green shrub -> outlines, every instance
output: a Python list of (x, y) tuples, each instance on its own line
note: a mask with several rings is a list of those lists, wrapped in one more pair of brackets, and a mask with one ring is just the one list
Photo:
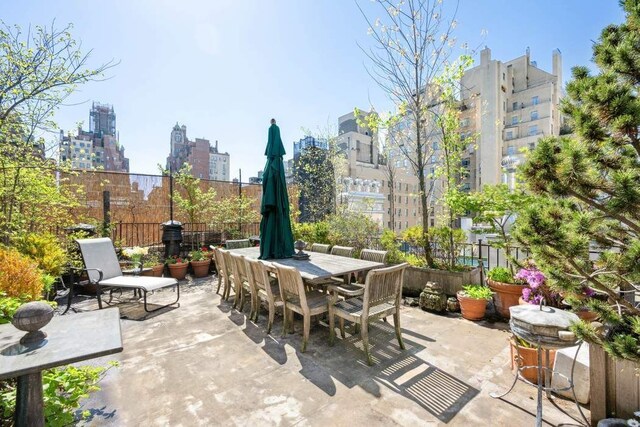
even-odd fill
[(490, 300), (492, 297), (493, 293), (490, 288), (482, 285), (474, 284), (464, 285), (463, 290), (464, 295), (470, 298)]
[[(43, 371), (43, 392), (45, 425), (57, 427), (67, 426), (79, 421), (76, 412), (80, 407), (80, 400), (89, 397), (90, 393), (100, 390), (99, 383), (111, 367), (118, 366), (118, 362), (110, 362), (107, 367), (93, 366), (69, 366)], [(0, 405), (1, 425), (10, 425), (15, 412), (16, 396), (16, 379), (0, 382)], [(81, 418), (86, 418), (90, 415), (87, 410), (81, 413)]]
[(379, 225), (366, 214), (343, 208), (338, 212), (328, 217), (327, 221), (328, 229), (328, 239), (330, 244), (347, 246), (355, 248), (357, 253), (364, 248), (371, 247), (372, 239), (379, 235)]
[(404, 262), (405, 260), (404, 254), (400, 251), (399, 246), (397, 241), (397, 237), (395, 233), (389, 229), (385, 229), (382, 234), (380, 239), (380, 243), (383, 249), (387, 251), (387, 256), (386, 261), (391, 264), (396, 264)]
[(510, 270), (504, 267), (498, 266), (493, 268), (488, 272), (487, 277), (493, 281), (497, 282), (506, 283), (511, 283), (511, 284), (515, 283), (514, 277)]
[(50, 234), (46, 234), (26, 233), (12, 240), (13, 246), (22, 254), (32, 259), (37, 262), (38, 266), (43, 272), (52, 276), (60, 276), (68, 260), (67, 254), (65, 250), (54, 235)]
[(293, 223), (292, 226), (293, 235), (295, 240), (302, 240), (309, 244), (314, 243), (318, 243), (325, 244), (329, 243), (328, 236), (328, 225), (324, 220), (319, 222), (311, 223)]

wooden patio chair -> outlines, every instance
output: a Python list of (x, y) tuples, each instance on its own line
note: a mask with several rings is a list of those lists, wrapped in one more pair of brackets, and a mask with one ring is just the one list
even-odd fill
[(233, 307), (239, 309), (239, 312), (243, 310), (246, 295), (249, 294), (251, 298), (251, 313), (252, 315), (255, 308), (255, 294), (252, 290), (249, 281), (246, 267), (245, 258), (243, 255), (230, 252), (230, 256), (232, 260), (233, 278), (234, 278), (235, 292), (236, 296)]
[(256, 305), (253, 314), (253, 321), (257, 323), (259, 314), (261, 301), (265, 301), (268, 306), (268, 318), (267, 335), (271, 332), (275, 316), (276, 307), (283, 307), (282, 299), (280, 294), (278, 282), (270, 277), (263, 261), (247, 258), (245, 258), (248, 279), (254, 290), (257, 298), (255, 299)]
[(301, 351), (305, 353), (308, 342), (311, 320), (311, 316), (318, 315), (327, 312), (328, 308), (328, 302), (327, 295), (317, 290), (306, 291), (300, 273), (297, 269), (274, 263), (277, 273), (281, 298), (284, 305), (284, 315), (283, 336), (290, 327), (290, 332), (294, 332), (294, 312), (301, 314), (303, 317), (303, 342)]
[(330, 254), (333, 255), (341, 256), (346, 257), (353, 257), (354, 251), (354, 247), (338, 246), (336, 245), (331, 248)]
[(227, 276), (226, 271), (223, 255), (220, 248), (213, 248), (214, 257), (216, 265), (217, 277), (217, 286), (216, 293), (219, 293), (221, 286), (224, 284), (223, 290), (221, 295), (223, 300), (227, 292), (227, 286), (229, 286), (229, 280)]
[[(369, 322), (393, 314), (396, 336), (401, 349), (405, 348), (402, 339), (400, 325), (400, 303), (404, 271), (408, 263), (398, 265), (370, 271), (365, 280), (364, 291), (362, 296), (339, 301), (335, 293), (329, 305), (330, 345), (334, 345), (335, 337), (335, 316), (351, 321), (360, 326), (360, 332), (364, 351), (369, 365), (374, 364), (369, 350), (368, 331)], [(345, 338), (344, 322), (340, 322), (341, 336)]]
[(312, 252), (328, 254), (330, 249), (330, 245), (328, 244), (313, 243), (308, 251)]
[[(218, 252), (222, 255), (223, 261), (224, 276), (226, 280), (225, 282), (225, 286), (223, 295), (223, 299), (227, 301), (229, 298), (232, 287), (235, 287), (235, 279), (233, 269), (233, 260), (231, 257), (231, 253), (227, 250), (222, 249), (218, 249)], [(236, 295), (236, 301), (237, 299), (237, 293)], [(234, 307), (236, 302), (234, 301)]]
[(250, 247), (250, 243), (249, 239), (240, 239), (238, 240), (227, 240), (225, 245), (227, 250), (228, 249), (233, 249), (248, 248)]
[[(76, 243), (78, 244), (89, 279), (90, 283), (96, 285), (99, 310), (102, 309), (102, 296), (103, 290), (110, 290), (110, 298), (114, 289), (129, 289), (140, 292), (143, 298), (144, 310), (150, 313), (178, 303), (180, 296), (180, 289), (177, 279), (143, 276), (124, 276), (119, 264), (113, 243), (110, 238), (92, 238), (90, 239), (77, 239)], [(147, 293), (169, 286), (175, 286), (177, 293), (177, 297), (175, 301), (152, 310), (148, 308)]]
[[(329, 290), (334, 293), (336, 292), (340, 295), (346, 297), (350, 297), (362, 295), (364, 288), (364, 284), (367, 272), (359, 272), (356, 278), (356, 283), (351, 283), (351, 275), (349, 279), (349, 283), (344, 283), (344, 279), (330, 287)], [(382, 251), (367, 249), (363, 249), (360, 254), (360, 259), (374, 262), (385, 263), (387, 254), (387, 251)]]

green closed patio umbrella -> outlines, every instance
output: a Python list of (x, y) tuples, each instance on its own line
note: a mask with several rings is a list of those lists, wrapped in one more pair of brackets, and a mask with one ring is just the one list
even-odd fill
[(267, 147), (265, 153), (267, 160), (263, 175), (263, 190), (261, 206), (260, 243), (260, 259), (271, 259), (290, 258), (294, 255), (293, 237), (290, 220), (289, 202), (284, 172), (283, 157), (285, 150), (280, 135), (280, 129), (272, 118), (269, 130)]

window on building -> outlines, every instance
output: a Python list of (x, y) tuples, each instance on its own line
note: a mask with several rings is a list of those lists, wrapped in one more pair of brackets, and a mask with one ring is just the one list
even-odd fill
[(391, 223), (392, 222), (388, 221), (388, 228), (391, 228)]
[(538, 111), (536, 110), (532, 111), (531, 112), (531, 120), (537, 120), (538, 118)]
[(405, 184), (405, 191), (408, 192), (409, 192), (409, 188), (408, 184)]
[(538, 105), (539, 103), (539, 97), (537, 96), (533, 96), (532, 99), (532, 105)]
[(514, 125), (518, 124), (518, 117), (516, 116), (512, 116), (511, 121), (512, 125)]
[(408, 221), (406, 221), (405, 224), (405, 228), (408, 228), (409, 226)]
[(389, 194), (387, 198), (389, 202), (390, 200), (391, 202), (391, 195)]
[(502, 76), (502, 80), (504, 81), (506, 77), (506, 75), (503, 71)]
[(506, 134), (506, 139), (509, 140), (513, 139), (513, 131), (507, 131)]
[(510, 145), (510, 146), (507, 147), (507, 155), (512, 156), (516, 154), (516, 151), (515, 146)]
[(408, 201), (408, 196), (405, 196), (405, 204), (406, 204), (410, 203)]
[(517, 102), (513, 102), (512, 105), (512, 110), (516, 110), (518, 106), (518, 103)]
[(468, 159), (462, 159), (461, 163), (463, 167), (468, 167), (470, 164), (470, 159), (466, 158)]
[(408, 208), (406, 209), (405, 210), (405, 216), (409, 217), (407, 216), (409, 216), (409, 212)]
[(433, 142), (432, 146), (433, 150), (438, 150), (439, 148), (438, 142)]
[(529, 126), (528, 134), (531, 136), (539, 134), (538, 133), (538, 126), (536, 125), (531, 125), (533, 126)]
[(433, 227), (435, 226), (435, 223), (433, 217), (430, 221), (430, 226)]
[(535, 142), (530, 142), (529, 145), (529, 149), (531, 150), (535, 149)]

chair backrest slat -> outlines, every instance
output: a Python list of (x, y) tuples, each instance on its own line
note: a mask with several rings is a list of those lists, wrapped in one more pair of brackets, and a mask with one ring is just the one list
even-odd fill
[(301, 307), (307, 307), (306, 295), (302, 278), (299, 271), (294, 268), (274, 263), (277, 273), (282, 301), (289, 301), (293, 298), (298, 298)]
[(223, 249), (219, 249), (220, 254), (221, 253), (224, 260), (225, 275), (228, 278), (233, 275), (233, 260), (229, 251)]
[(383, 303), (392, 303), (396, 305), (400, 305), (400, 300), (402, 288), (403, 276), (408, 263), (393, 266), (370, 271), (366, 278), (363, 302), (363, 316), (368, 316), (370, 308)]
[(254, 259), (246, 258), (245, 256), (245, 260), (247, 271), (247, 275), (249, 282), (254, 284), (251, 286), (255, 286), (255, 289), (261, 289), (265, 291), (269, 299), (273, 301), (273, 296), (268, 272), (265, 265), (263, 261)]
[(322, 253), (328, 254), (330, 249), (330, 245), (328, 244), (313, 243), (311, 246), (310, 250), (311, 252)]
[(249, 239), (241, 239), (237, 240), (227, 240), (226, 243), (226, 248), (229, 249), (233, 249), (246, 248), (250, 247), (250, 243)]
[(240, 283), (248, 281), (246, 266), (245, 261), (245, 256), (240, 254), (232, 253), (231, 251), (230, 255), (233, 262), (233, 273), (235, 279), (240, 281)]
[[(115, 277), (122, 276), (122, 271), (119, 264), (113, 243), (110, 238), (95, 238), (91, 239), (77, 239), (76, 241), (79, 246), (86, 269), (97, 268), (103, 272), (103, 280), (109, 279)], [(93, 281), (99, 280), (99, 273), (90, 269), (88, 272), (89, 278)]]
[(374, 262), (385, 263), (387, 255), (387, 251), (383, 251), (368, 249), (363, 249), (360, 254), (360, 259)]
[(353, 257), (354, 249), (353, 247), (339, 246), (333, 246), (331, 249), (331, 255), (334, 255), (346, 257)]
[(218, 276), (221, 277), (225, 281), (229, 280), (228, 279), (226, 272), (225, 262), (224, 261), (224, 257), (220, 249), (215, 247), (214, 252), (215, 260), (216, 264), (216, 268)]

